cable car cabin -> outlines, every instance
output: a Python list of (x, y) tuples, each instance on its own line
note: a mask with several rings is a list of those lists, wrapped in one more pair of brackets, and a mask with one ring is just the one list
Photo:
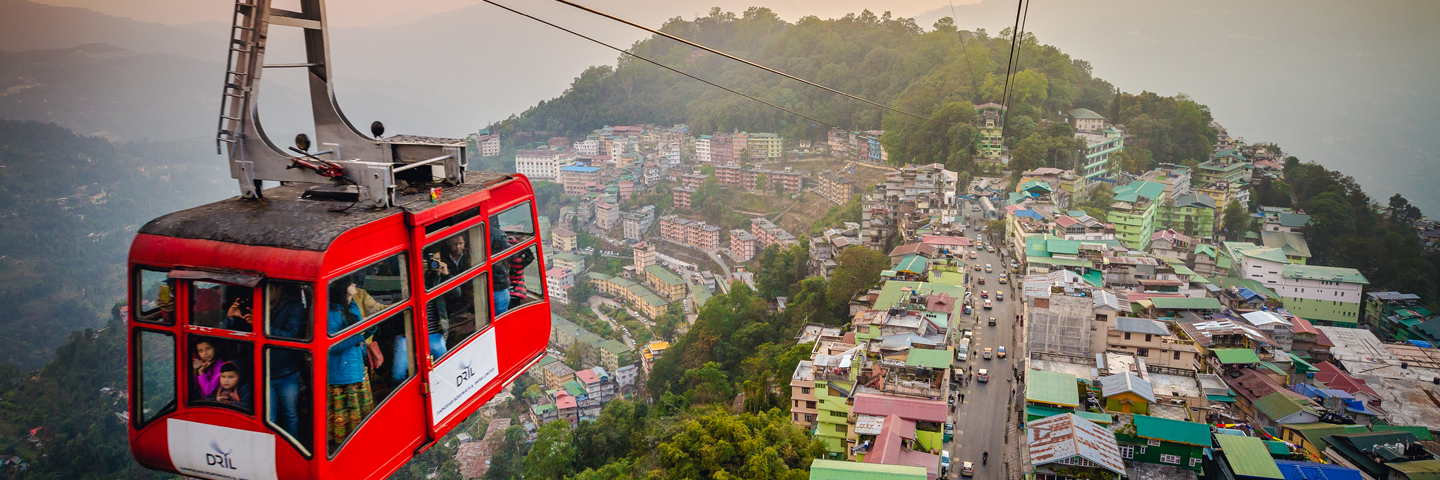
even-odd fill
[(144, 225), (131, 247), (129, 263), (130, 442), (134, 457), (147, 468), (206, 478), (356, 479), (385, 477), (433, 443), (540, 359), (551, 331), (532, 187), (524, 176), (469, 171), (461, 184), (443, 189), (434, 201), (430, 191), (399, 196), (392, 209), (362, 209), (347, 201), (310, 196), (302, 183), (266, 189), (261, 199), (235, 198), (167, 215)]

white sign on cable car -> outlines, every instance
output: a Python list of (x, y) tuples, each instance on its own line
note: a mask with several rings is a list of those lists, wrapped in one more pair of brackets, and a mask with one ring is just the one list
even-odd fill
[(170, 458), (177, 471), (187, 476), (209, 478), (259, 480), (272, 480), (277, 478), (275, 459), (275, 438), (273, 434), (249, 431), (181, 420), (171, 418), (166, 421), (167, 436)]
[(432, 424), (437, 425), (464, 404), (468, 399), (477, 394), (490, 382), (498, 377), (498, 364), (495, 329), (490, 329), (445, 359), (431, 371), (429, 379), (431, 394), (430, 401), (432, 413)]

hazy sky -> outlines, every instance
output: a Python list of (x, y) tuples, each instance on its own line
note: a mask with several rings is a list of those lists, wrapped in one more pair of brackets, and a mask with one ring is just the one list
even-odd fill
[[(935, 0), (887, 0), (881, 3), (870, 0), (770, 0), (762, 2), (751, 0), (687, 0), (639, 1), (595, 0), (586, 4), (644, 17), (651, 21), (678, 16), (688, 17), (705, 13), (712, 5), (739, 12), (750, 6), (759, 4), (769, 7), (784, 18), (791, 19), (806, 15), (815, 15), (824, 18), (837, 17), (869, 7), (877, 13), (886, 8), (898, 16), (912, 16), (937, 7)], [(82, 7), (106, 14), (173, 25), (178, 25), (226, 20), (234, 2), (222, 0), (33, 0), (41, 4)], [(483, 2), (476, 0), (431, 0), (398, 2), (393, 0), (333, 0), (326, 3), (332, 25), (338, 27), (349, 27), (397, 24)], [(298, 9), (298, 0), (277, 0), (272, 3), (279, 8)], [(536, 4), (537, 0), (509, 0), (500, 2), (515, 7)], [(955, 0), (956, 5), (976, 3), (980, 0)]]
[[(1185, 93), (1206, 104), (1234, 137), (1279, 143), (1287, 152), (1354, 176), (1377, 201), (1400, 191), (1434, 218), (1440, 211), (1440, 136), (1434, 133), (1440, 123), (1440, 54), (1440, 0), (1048, 0), (1032, 5), (1027, 26), (1040, 40), (1093, 65), (1094, 73), (1128, 92)], [(560, 94), (587, 65), (614, 64), (616, 54), (472, 0), (329, 0), (337, 83), (352, 119), (384, 118), (395, 130), (458, 136)], [(808, 14), (830, 19), (863, 9), (914, 18), (924, 29), (951, 12), (947, 0), (581, 0), (586, 4), (657, 27), (667, 18), (702, 15), (715, 5), (738, 13), (757, 3), (768, 7), (790, 22)], [(50, 5), (83, 7), (107, 14), (176, 25), (223, 37), (233, 3), (225, 0), (33, 0)], [(623, 46), (643, 38), (641, 33), (545, 0), (500, 1)], [(1013, 21), (1015, 0), (955, 0), (961, 28), (985, 27), (993, 35)], [(414, 76), (405, 68), (424, 68), (447, 62), (483, 70), (448, 76)], [(308, 103), (294, 102), (294, 116), (282, 110), (293, 105), (271, 101), (273, 118), (305, 118)], [(298, 0), (275, 0), (276, 7), (298, 9)]]

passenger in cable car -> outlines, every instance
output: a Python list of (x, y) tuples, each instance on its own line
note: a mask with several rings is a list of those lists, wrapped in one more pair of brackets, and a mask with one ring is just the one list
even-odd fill
[[(365, 371), (365, 334), (352, 336), (331, 346), (328, 352), (328, 429), (331, 449), (336, 448), (359, 426), (362, 420), (373, 408), (373, 395)], [(354, 301), (357, 288), (353, 282), (341, 280), (331, 283), (328, 293), (328, 332), (333, 336), (362, 320), (361, 307)]]
[[(296, 438), (300, 438), (298, 408), (304, 367), (308, 363), (302, 350), (282, 348), (272, 350), (270, 354), (270, 388), (272, 392), (269, 411), (271, 422)], [(268, 287), (272, 293), (266, 297), (269, 304), (269, 314), (268, 335), (296, 340), (308, 340), (309, 334), (308, 287), (297, 284), (273, 283)]]
[(219, 372), (219, 386), (215, 392), (207, 396), (205, 400), (231, 405), (249, 411), (251, 404), (251, 387), (242, 383), (238, 366), (232, 362), (225, 362), (220, 365)]
[(251, 298), (236, 298), (231, 304), (227, 312), (226, 318), (222, 323), (223, 328), (232, 330), (248, 332), (253, 330), (252, 317)]
[[(494, 299), (494, 315), (498, 317), (509, 309), (510, 297), (510, 274), (507, 262), (495, 262), (492, 266), (492, 288)], [(492, 219), (490, 231), (490, 239), (492, 254), (497, 254), (508, 249), (510, 245), (506, 234), (500, 227), (499, 222)]]
[[(518, 252), (507, 259), (510, 278), (510, 285), (511, 305), (519, 306), (528, 300), (528, 292), (525, 281), (525, 270), (535, 259), (535, 255), (529, 248)], [(508, 236), (508, 241), (511, 246), (519, 244), (519, 240), (512, 236)]]
[(206, 397), (211, 396), (219, 386), (220, 380), (220, 371), (218, 367), (222, 362), (217, 356), (214, 344), (207, 340), (201, 340), (195, 343), (195, 356), (192, 360), (192, 372), (199, 389), (200, 397)]

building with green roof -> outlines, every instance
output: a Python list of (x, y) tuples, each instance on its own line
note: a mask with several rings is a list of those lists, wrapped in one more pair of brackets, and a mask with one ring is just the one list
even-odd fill
[(823, 459), (816, 459), (811, 462), (809, 480), (925, 480), (929, 477), (927, 471), (924, 467), (853, 462)]
[(613, 339), (605, 339), (599, 343), (597, 350), (600, 356), (600, 366), (604, 368), (609, 372), (614, 373), (621, 367), (634, 364), (633, 353), (633, 349), (621, 342)]
[(1163, 194), (1165, 185), (1161, 183), (1141, 181), (1137, 181), (1115, 189), (1114, 202), (1106, 216), (1106, 221), (1115, 227), (1115, 236), (1131, 249), (1146, 251), (1155, 231), (1160, 202), (1159, 197)]
[(1219, 434), (1214, 437), (1220, 448), (1219, 452), (1224, 463), (1221, 468), (1227, 468), (1237, 478), (1270, 479), (1282, 480), (1285, 478), (1270, 453), (1269, 449), (1261, 439), (1247, 436)]
[(554, 266), (567, 269), (573, 272), (581, 272), (585, 270), (586, 263), (584, 257), (574, 253), (566, 252), (551, 254), (546, 255), (546, 259), (550, 261)]
[(1222, 365), (1249, 364), (1256, 364), (1262, 362), (1258, 355), (1254, 350), (1245, 348), (1213, 348), (1208, 351), (1213, 353)]
[(1327, 423), (1300, 423), (1280, 425), (1279, 437), (1296, 445), (1308, 453), (1309, 458), (1314, 459), (1324, 458), (1324, 451), (1329, 447), (1325, 438), (1332, 435), (1350, 433), (1363, 433), (1369, 430), (1363, 425), (1343, 425)]
[(881, 291), (872, 308), (879, 310), (886, 310), (908, 297), (908, 293), (930, 294), (937, 293), (943, 293), (953, 298), (960, 299), (964, 297), (965, 290), (963, 287), (925, 282), (899, 281), (888, 281), (882, 286)]
[(1358, 326), (1363, 305), (1362, 290), (1370, 283), (1358, 270), (1351, 268), (1330, 267), (1310, 265), (1285, 265), (1281, 272), (1278, 290), (1286, 308), (1290, 313), (1320, 325), (1349, 327), (1353, 328)]
[(563, 384), (562, 387), (568, 394), (574, 397), (578, 400), (583, 400), (587, 398), (588, 394), (583, 384), (576, 380), (571, 380)]
[(687, 284), (680, 277), (661, 265), (648, 265), (644, 270), (646, 282), (658, 295), (670, 301), (678, 301), (685, 297)]
[[(1076, 133), (1076, 138), (1085, 141), (1084, 159), (1080, 161), (1080, 166), (1076, 172), (1076, 189), (1088, 189), (1105, 181), (1109, 180), (1110, 162), (1114, 154), (1124, 149), (1125, 135), (1117, 129), (1112, 127), (1097, 131), (1080, 131)], [(1091, 120), (1077, 120), (1083, 122)], [(1098, 121), (1103, 125), (1103, 120)]]
[(1269, 426), (1296, 423), (1308, 424), (1319, 420), (1319, 414), (1310, 404), (1308, 399), (1300, 398), (1280, 392), (1276, 392), (1254, 401), (1254, 407), (1264, 418), (1258, 419), (1260, 423)]
[(1214, 235), (1214, 225), (1218, 210), (1214, 199), (1207, 194), (1199, 193), (1190, 193), (1173, 199), (1173, 201), (1162, 201), (1157, 216), (1157, 230), (1172, 229), (1193, 237), (1202, 238), (1208, 238)]
[(937, 349), (915, 348), (913, 347), (909, 349), (905, 362), (906, 366), (931, 368), (932, 369), (945, 369), (951, 367), (953, 355), (949, 349)]
[(1197, 472), (1203, 471), (1204, 450), (1212, 447), (1212, 438), (1209, 425), (1205, 424), (1143, 415), (1134, 415), (1129, 418), (1135, 427), (1132, 434), (1128, 428), (1117, 428), (1116, 438), (1122, 457), (1129, 461), (1162, 465), (1171, 465)]
[(1176, 317), (1180, 311), (1219, 311), (1225, 308), (1218, 299), (1211, 297), (1192, 298), (1188, 297), (1153, 297), (1148, 300), (1153, 304), (1157, 314), (1162, 317)]
[(1027, 403), (1059, 407), (1066, 407), (1073, 408), (1079, 406), (1079, 389), (1076, 376), (1068, 373), (1039, 370), (1031, 370), (1027, 372), (1026, 387), (1026, 399)]
[(923, 276), (928, 272), (929, 262), (926, 258), (918, 255), (910, 255), (903, 258), (893, 270), (900, 273), (907, 273), (916, 276)]

